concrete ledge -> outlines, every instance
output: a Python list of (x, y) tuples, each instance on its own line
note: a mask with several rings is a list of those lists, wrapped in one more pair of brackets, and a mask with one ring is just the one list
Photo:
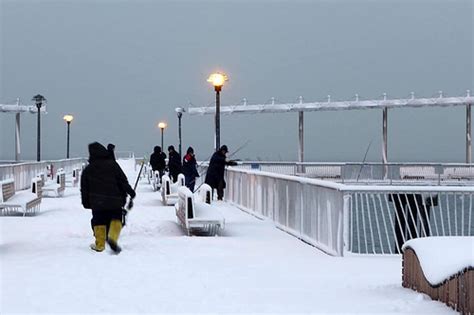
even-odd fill
[(437, 300), (443, 302), (462, 314), (470, 315), (474, 315), (474, 267), (468, 267), (440, 283), (436, 285), (431, 285), (427, 280), (420, 265), (420, 262), (415, 251), (409, 247), (403, 251), (403, 257), (402, 268), (403, 278), (402, 283), (403, 287), (412, 289), (429, 295), (433, 300)]

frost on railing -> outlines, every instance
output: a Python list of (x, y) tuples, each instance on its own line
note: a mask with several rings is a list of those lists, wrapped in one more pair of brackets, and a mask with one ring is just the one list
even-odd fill
[(15, 181), (15, 190), (21, 190), (29, 188), (32, 179), (40, 174), (47, 174), (53, 179), (57, 170), (62, 169), (68, 174), (72, 174), (74, 169), (81, 169), (83, 164), (84, 164), (88, 161), (83, 158), (77, 158), (73, 159), (55, 160), (50, 161), (32, 162), (19, 163), (15, 164), (0, 165), (0, 180), (9, 179), (13, 178)]
[(412, 184), (443, 185), (455, 185), (474, 182), (474, 164), (444, 163), (446, 164), (434, 163), (352, 163), (348, 162), (342, 163), (321, 163), (307, 162), (303, 163), (293, 162), (261, 162), (263, 161), (249, 162), (241, 162), (237, 168), (257, 170), (281, 174), (328, 180), (343, 183), (354, 183), (394, 185), (414, 183)]
[(261, 173), (259, 174), (230, 168), (227, 172), (227, 186), (226, 199), (238, 205), (245, 210), (255, 215), (271, 219), (277, 227), (332, 255), (343, 255), (343, 223), (343, 193), (333, 187), (338, 184), (329, 183), (312, 184), (308, 180), (287, 176)]
[(228, 168), (227, 173), (227, 189), (225, 198), (252, 214), (273, 220), (279, 228), (333, 255), (341, 255), (345, 252), (364, 254), (397, 254), (405, 241), (414, 238), (430, 236), (439, 236), (474, 235), (474, 186), (400, 186), (350, 185), (300, 177), (277, 174), (248, 169)]
[(356, 253), (373, 254), (401, 253), (401, 247), (408, 239), (431, 236), (470, 236), (474, 235), (473, 209), (474, 205), (474, 190), (460, 191), (382, 191), (361, 191), (351, 193), (350, 214), (350, 244), (349, 251)]

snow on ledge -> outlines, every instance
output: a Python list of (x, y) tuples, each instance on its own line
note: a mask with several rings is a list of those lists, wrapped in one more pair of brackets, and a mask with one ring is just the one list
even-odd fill
[(434, 286), (441, 284), (445, 280), (465, 269), (469, 267), (474, 269), (474, 236), (452, 236), (450, 237), (429, 237), (413, 239), (406, 242), (401, 249), (405, 250), (411, 248), (416, 254), (420, 262), (421, 267), (426, 278), (429, 283)]

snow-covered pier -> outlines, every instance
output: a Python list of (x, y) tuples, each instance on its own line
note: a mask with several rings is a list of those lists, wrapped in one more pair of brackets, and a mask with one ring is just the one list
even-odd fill
[[(356, 230), (344, 229), (347, 223), (351, 227), (356, 218), (344, 214), (345, 210), (359, 211), (360, 219), (367, 219), (366, 226), (376, 222), (374, 217), (369, 222), (369, 215), (377, 212), (371, 207), (372, 197), (368, 197), (369, 206), (363, 210), (361, 201), (356, 209), (348, 194), (354, 195), (354, 187), (329, 181), (230, 167), (227, 172), (227, 202), (215, 202), (225, 218), (225, 229), (216, 237), (188, 237), (177, 221), (174, 207), (163, 206), (160, 195), (145, 178), (139, 182), (135, 206), (130, 213), (120, 241), (124, 251), (118, 256), (90, 251), (88, 246), (93, 240), (90, 224), (90, 212), (81, 206), (79, 188), (68, 185), (62, 198), (43, 198), (40, 213), (31, 217), (0, 216), (1, 313), (134, 313), (271, 312), (438, 314), (456, 313), (446, 306), (401, 286), (401, 255), (355, 255)], [(472, 187), (436, 186), (427, 192), (455, 193), (460, 189), (465, 202), (473, 199)], [(359, 239), (371, 250), (379, 237), (387, 244), (395, 245), (394, 239), (383, 238), (388, 229)], [(135, 160), (119, 161), (132, 183), (136, 177)], [(82, 159), (52, 162), (60, 163), (69, 178)], [(33, 174), (41, 168), (23, 165), (24, 175), (17, 180), (27, 182), (28, 174)], [(379, 186), (380, 200), (398, 188), (394, 186)], [(373, 186), (358, 186), (359, 199), (367, 191), (374, 192)], [(471, 221), (472, 205), (467, 204), (464, 215)], [(473, 235), (472, 220), (463, 235)], [(423, 187), (415, 186), (404, 190), (423, 192)], [(383, 227), (380, 221), (372, 230)]]

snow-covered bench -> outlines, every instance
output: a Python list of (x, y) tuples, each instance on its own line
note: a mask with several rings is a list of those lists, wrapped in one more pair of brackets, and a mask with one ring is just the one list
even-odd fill
[(462, 314), (474, 314), (474, 236), (451, 236), (449, 237), (430, 237), (413, 239), (406, 242), (403, 246), (402, 276), (403, 282), (403, 287), (409, 288), (429, 295), (432, 299), (441, 301), (452, 307)]
[(433, 166), (403, 166), (401, 167), (400, 168), (400, 178), (403, 180), (424, 180), (422, 179), (431, 180), (435, 180), (439, 178), (439, 174), (436, 174), (435, 167)]
[(65, 190), (66, 176), (65, 172), (61, 169), (59, 169), (56, 175), (56, 180), (54, 181), (45, 182), (43, 188), (43, 193), (45, 197), (47, 196), (51, 196), (50, 193), (55, 197), (63, 196)]
[(152, 172), (151, 179), (151, 183), (154, 191), (158, 191), (160, 189), (161, 185), (160, 179), (160, 175), (159, 171), (154, 171), (150, 170), (151, 174)]
[(297, 172), (297, 175), (304, 176), (312, 178), (325, 179), (340, 179), (341, 177), (341, 166), (305, 166), (305, 170), (306, 172), (301, 174)]
[(15, 191), (15, 185), (13, 179), (1, 181), (0, 184), (0, 213), (3, 215), (14, 215), (20, 213), (24, 216), (28, 213), (33, 214), (40, 211), (40, 206), (42, 195), (42, 183), (40, 178), (36, 176), (32, 181), (31, 189), (18, 192)]
[(444, 170), (443, 174), (446, 178), (456, 180), (474, 180), (474, 167), (449, 167), (445, 169)]
[(71, 179), (72, 185), (73, 187), (77, 187), (78, 183), (79, 185), (80, 179), (81, 169), (79, 168), (74, 168), (72, 172), (72, 181)]
[(183, 174), (178, 174), (178, 178), (176, 183), (172, 183), (170, 177), (166, 174), (162, 176), (161, 187), (161, 191), (162, 201), (164, 205), (175, 205), (178, 200), (178, 190), (180, 187), (185, 186), (185, 179)]
[(225, 219), (218, 209), (208, 203), (197, 200), (195, 198), (199, 199), (204, 198), (210, 201), (210, 189), (196, 196), (186, 187), (180, 187), (178, 193), (178, 201), (175, 206), (176, 215), (180, 224), (187, 233), (189, 235), (193, 234), (204, 235), (217, 235), (219, 231), (225, 227)]

